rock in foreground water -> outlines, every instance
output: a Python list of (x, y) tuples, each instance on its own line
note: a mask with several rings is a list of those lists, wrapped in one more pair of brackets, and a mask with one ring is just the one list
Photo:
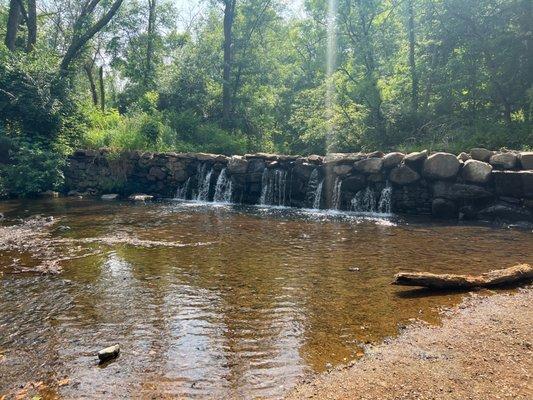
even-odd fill
[(118, 357), (118, 356), (120, 352), (120, 348), (119, 344), (115, 344), (117, 345), (110, 346), (99, 351), (98, 353), (98, 357), (101, 362), (104, 362), (115, 358)]

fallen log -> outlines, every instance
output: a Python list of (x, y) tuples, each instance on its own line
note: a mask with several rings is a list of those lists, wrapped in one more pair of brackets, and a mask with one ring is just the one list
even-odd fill
[(487, 287), (515, 283), (524, 280), (529, 280), (533, 279), (533, 266), (526, 264), (521, 264), (505, 269), (495, 270), (479, 275), (436, 274), (424, 272), (413, 273), (405, 272), (401, 272), (395, 275), (392, 285), (415, 286), (424, 287), (434, 289), (461, 289), (479, 287)]

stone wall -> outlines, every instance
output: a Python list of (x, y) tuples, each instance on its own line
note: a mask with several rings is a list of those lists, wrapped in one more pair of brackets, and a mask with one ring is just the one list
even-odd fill
[(367, 154), (358, 153), (303, 157), (260, 153), (229, 157), (202, 153), (186, 154), (139, 152), (112, 153), (106, 150), (79, 150), (72, 155), (65, 171), (67, 187), (71, 194), (80, 193), (96, 194), (115, 193), (125, 196), (135, 193), (144, 193), (164, 198), (175, 197), (178, 192), (183, 199), (197, 199), (205, 201), (219, 200), (224, 189), (224, 199), (235, 203), (275, 205), (298, 207), (349, 210), (368, 212), (391, 211), (395, 213), (430, 215), (441, 218), (524, 220), (533, 220), (533, 152), (493, 151), (477, 148), (457, 156), (447, 153), (418, 152), (405, 155), (398, 152), (386, 154), (379, 152)]

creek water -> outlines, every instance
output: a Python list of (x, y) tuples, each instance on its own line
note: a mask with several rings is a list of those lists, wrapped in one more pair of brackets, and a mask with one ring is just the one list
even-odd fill
[[(533, 260), (533, 234), (529, 231), (478, 225), (463, 225), (344, 213), (257, 206), (251, 207), (175, 202), (136, 204), (67, 199), (0, 203), (7, 222), (36, 215), (54, 216), (57, 221), (50, 233), (50, 239), (70, 240), (92, 251), (90, 256), (62, 261), (62, 274), (13, 273), (14, 263), (38, 263), (36, 259), (16, 251), (0, 252), (0, 394), (11, 393), (28, 382), (43, 381), (43, 397), (86, 398), (280, 398), (306, 375), (323, 371), (327, 365), (341, 365), (360, 356), (364, 343), (377, 343), (398, 332), (398, 326), (416, 318), (438, 324), (438, 307), (455, 305), (465, 294), (433, 293), (390, 286), (391, 277), (400, 270), (465, 273), (477, 273)], [(107, 365), (97, 366), (95, 351), (116, 343), (121, 343), (121, 357)], [(68, 377), (68, 384), (60, 387), (52, 383)], [(108, 240), (125, 237), (136, 240)]]

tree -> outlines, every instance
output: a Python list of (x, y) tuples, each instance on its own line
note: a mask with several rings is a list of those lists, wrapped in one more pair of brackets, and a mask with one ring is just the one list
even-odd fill
[(224, 35), (223, 50), (224, 54), (223, 59), (223, 91), (222, 106), (223, 122), (226, 127), (232, 127), (232, 101), (231, 78), (232, 63), (233, 29), (233, 25), (235, 17), (236, 0), (222, 0), (224, 4), (224, 12), (223, 25)]

